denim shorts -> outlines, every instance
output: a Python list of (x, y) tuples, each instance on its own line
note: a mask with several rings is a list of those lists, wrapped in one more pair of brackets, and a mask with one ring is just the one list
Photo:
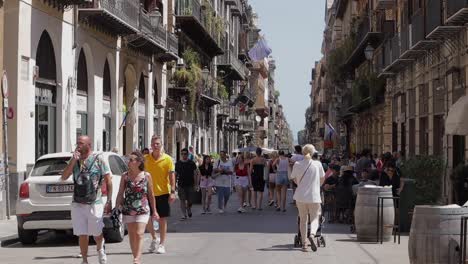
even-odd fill
[(287, 185), (289, 182), (288, 176), (288, 172), (286, 171), (278, 171), (277, 174), (275, 181), (275, 184), (278, 185)]

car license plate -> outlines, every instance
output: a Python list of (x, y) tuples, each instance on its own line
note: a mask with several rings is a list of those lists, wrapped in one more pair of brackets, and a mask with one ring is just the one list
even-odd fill
[(69, 193), (73, 192), (74, 188), (74, 185), (70, 184), (71, 185), (47, 185), (46, 188), (46, 192), (49, 193)]

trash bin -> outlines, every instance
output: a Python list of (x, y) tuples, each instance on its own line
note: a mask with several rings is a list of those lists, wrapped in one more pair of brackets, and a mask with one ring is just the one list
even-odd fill
[(415, 180), (413, 179), (404, 178), (400, 180), (402, 181), (403, 187), (400, 193), (400, 203), (399, 210), (400, 208), (399, 220), (399, 224), (400, 232), (409, 232), (411, 227), (412, 213), (414, 209), (415, 204)]

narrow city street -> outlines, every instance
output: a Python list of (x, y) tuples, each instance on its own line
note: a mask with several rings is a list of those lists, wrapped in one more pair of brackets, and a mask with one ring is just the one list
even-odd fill
[[(397, 263), (401, 264), (408, 263), (407, 236), (402, 236), (402, 240), (400, 245), (389, 242), (382, 244), (356, 242), (355, 235), (349, 233), (349, 225), (325, 224), (324, 231), (327, 244), (325, 248), (320, 247), (317, 252), (303, 252), (299, 249), (293, 247), (293, 239), (297, 228), (296, 223), (297, 209), (291, 204), (285, 213), (276, 212), (272, 207), (268, 207), (261, 211), (252, 211), (242, 214), (237, 213), (238, 200), (234, 192), (227, 212), (221, 215), (216, 212), (211, 215), (200, 215), (201, 209), (200, 205), (195, 205), (193, 218), (188, 221), (179, 221), (179, 212), (177, 203), (172, 206), (173, 216), (170, 220), (169, 231), (169, 238), (167, 242), (167, 254), (163, 255), (148, 254), (147, 250), (150, 240), (149, 233), (145, 237), (143, 263), (161, 263), (170, 264), (191, 262), (195, 264), (216, 263), (228, 264), (233, 263), (293, 263), (297, 264), (306, 263)], [(0, 263), (5, 264), (28, 263), (80, 263), (81, 259), (75, 258), (79, 251), (77, 241), (73, 236), (64, 234), (47, 233), (42, 235), (34, 246), (24, 246), (18, 243), (0, 249)], [(132, 259), (127, 236), (123, 243), (107, 244), (108, 264), (131, 263)], [(93, 246), (90, 251), (91, 256), (90, 263), (97, 263), (96, 253)]]

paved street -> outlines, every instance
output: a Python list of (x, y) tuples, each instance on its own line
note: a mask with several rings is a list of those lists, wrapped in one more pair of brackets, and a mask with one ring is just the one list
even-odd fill
[[(168, 253), (164, 255), (144, 254), (142, 263), (187, 263), (187, 259), (192, 263), (221, 263), (225, 264), (236, 263), (346, 263), (409, 263), (407, 249), (407, 237), (403, 237), (400, 245), (389, 242), (382, 245), (371, 243), (356, 243), (354, 235), (349, 234), (349, 227), (345, 225), (326, 225), (324, 231), (327, 241), (327, 248), (321, 248), (316, 252), (304, 252), (293, 248), (293, 237), (296, 230), (296, 209), (291, 206), (286, 213), (273, 212), (273, 208), (267, 208), (262, 211), (251, 211), (240, 215), (236, 211), (238, 199), (234, 198), (226, 214), (220, 215), (216, 213), (212, 215), (200, 215), (200, 205), (195, 206), (193, 219), (182, 223), (178, 219), (178, 207), (174, 206), (174, 217), (171, 218), (169, 239), (166, 248)], [(28, 248), (18, 243), (0, 249), (0, 263), (8, 264), (19, 263), (80, 263), (79, 259), (75, 258), (78, 252), (77, 240), (73, 236), (65, 234), (57, 234), (50, 232), (41, 236), (37, 244)], [(127, 238), (123, 243), (107, 245), (108, 263), (114, 264), (131, 263), (132, 258)], [(97, 263), (96, 253), (93, 247), (90, 263)], [(149, 245), (149, 235), (145, 236), (145, 251)]]

